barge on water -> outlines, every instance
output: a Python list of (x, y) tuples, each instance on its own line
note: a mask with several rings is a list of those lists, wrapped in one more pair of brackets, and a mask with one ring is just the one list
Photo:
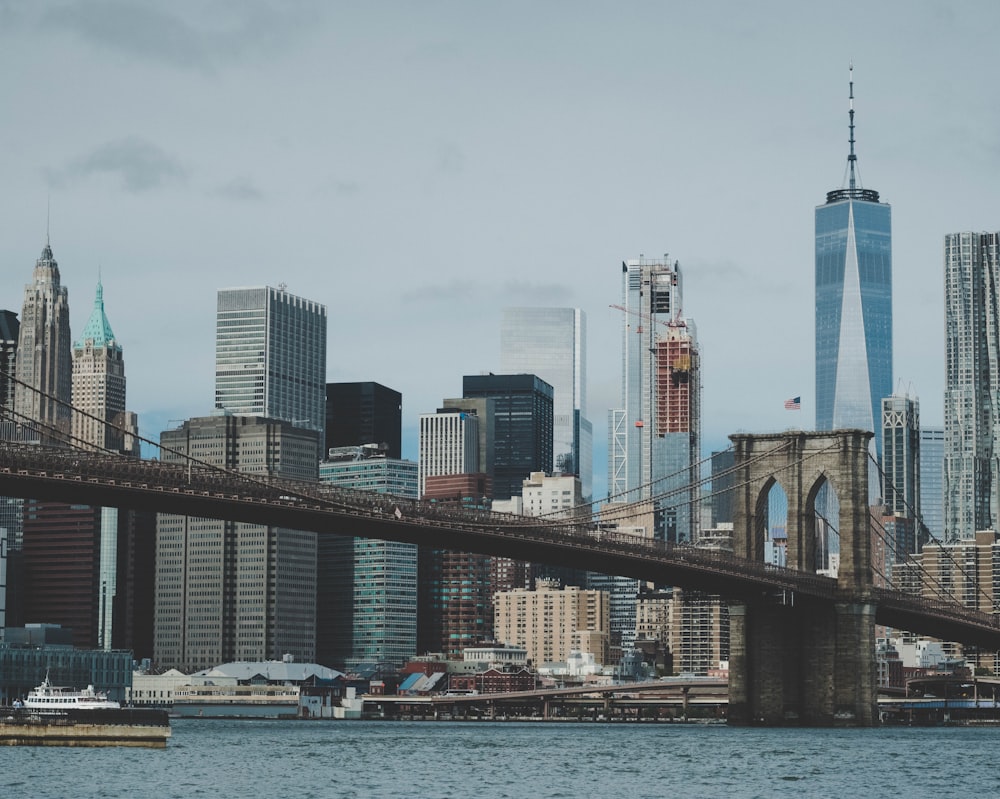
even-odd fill
[(163, 710), (131, 708), (69, 709), (55, 713), (49, 712), (42, 713), (24, 708), (8, 707), (0, 709), (0, 746), (58, 746), (91, 747), (126, 746), (132, 747), (165, 748), (171, 733), (168, 714)]

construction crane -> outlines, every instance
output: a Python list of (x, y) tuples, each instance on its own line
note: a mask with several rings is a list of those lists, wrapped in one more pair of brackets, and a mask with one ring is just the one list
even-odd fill
[[(650, 314), (616, 304), (610, 304), (609, 307), (616, 309), (624, 313), (636, 316), (643, 320), (647, 320), (652, 323), (662, 325), (669, 328), (678, 327), (687, 327), (684, 321), (675, 317), (668, 321), (662, 320)], [(641, 322), (637, 327), (637, 332), (642, 334), (643, 330)]]

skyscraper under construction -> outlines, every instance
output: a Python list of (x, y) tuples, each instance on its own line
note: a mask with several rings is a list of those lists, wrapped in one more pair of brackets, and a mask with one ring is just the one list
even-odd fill
[(617, 306), (623, 316), (623, 362), (621, 407), (609, 412), (609, 502), (653, 501), (656, 530), (648, 532), (670, 541), (692, 541), (696, 536), (701, 420), (700, 355), (693, 321), (682, 316), (682, 283), (679, 263), (641, 258), (622, 263), (622, 304)]

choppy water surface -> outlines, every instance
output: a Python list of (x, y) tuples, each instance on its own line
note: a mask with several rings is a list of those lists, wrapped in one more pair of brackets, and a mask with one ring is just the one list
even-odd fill
[(722, 726), (555, 723), (342, 722), (295, 722), (178, 720), (173, 723), (173, 737), (165, 750), (38, 748), (0, 748), (0, 797), (49, 799), (97, 797), (358, 797), (389, 797), (479, 799), (553, 797), (727, 797), (733, 799), (784, 797), (944, 797), (1000, 796), (1000, 773), (992, 761), (1000, 745), (1000, 728), (887, 728), (872, 730), (756, 730)]

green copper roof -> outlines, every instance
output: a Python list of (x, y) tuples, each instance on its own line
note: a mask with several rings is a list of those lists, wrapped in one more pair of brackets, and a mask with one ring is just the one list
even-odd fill
[(94, 308), (81, 336), (75, 344), (76, 348), (82, 348), (88, 340), (93, 342), (93, 346), (106, 346), (110, 343), (113, 343), (115, 338), (109, 322), (104, 311), (103, 296), (103, 286), (99, 279), (97, 286)]

